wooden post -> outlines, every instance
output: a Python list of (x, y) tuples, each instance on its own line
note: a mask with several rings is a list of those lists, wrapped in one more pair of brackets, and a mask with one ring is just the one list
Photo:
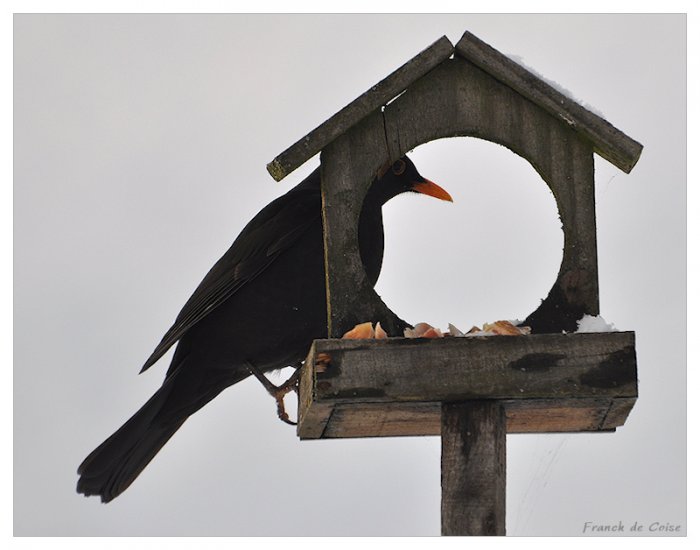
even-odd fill
[(467, 401), (455, 403), (442, 403), (442, 446), (441, 473), (442, 495), (441, 509), (442, 535), (505, 535), (506, 469), (506, 421), (504, 409), (498, 401)]

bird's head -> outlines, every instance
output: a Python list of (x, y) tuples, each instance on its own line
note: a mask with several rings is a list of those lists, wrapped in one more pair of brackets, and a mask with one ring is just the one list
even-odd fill
[(380, 201), (382, 204), (392, 198), (404, 192), (411, 192), (425, 194), (443, 200), (452, 202), (452, 198), (448, 192), (438, 185), (420, 175), (412, 161), (407, 156), (403, 156), (389, 166), (385, 166), (372, 186), (370, 193), (376, 193), (381, 197)]

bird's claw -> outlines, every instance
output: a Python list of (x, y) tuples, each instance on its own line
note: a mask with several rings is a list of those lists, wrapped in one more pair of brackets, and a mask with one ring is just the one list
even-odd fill
[(284, 422), (290, 425), (297, 425), (297, 422), (290, 420), (285, 408), (284, 401), (284, 397), (289, 393), (293, 391), (297, 391), (301, 372), (300, 365), (296, 365), (296, 370), (289, 379), (279, 386), (274, 385), (256, 366), (249, 362), (247, 365), (249, 370), (262, 384), (268, 392), (276, 400), (278, 417)]

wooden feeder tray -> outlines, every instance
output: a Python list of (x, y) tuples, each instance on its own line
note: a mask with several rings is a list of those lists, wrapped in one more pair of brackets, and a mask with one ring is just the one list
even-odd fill
[(441, 435), (441, 403), (487, 400), (499, 402), (505, 409), (507, 433), (586, 432), (613, 431), (624, 423), (637, 398), (637, 375), (634, 332), (607, 332), (602, 333), (546, 334), (523, 336), (500, 336), (428, 339), (391, 338), (386, 340), (353, 340), (331, 339), (314, 341), (303, 369), (300, 386), (298, 436), (303, 439), (398, 436)]

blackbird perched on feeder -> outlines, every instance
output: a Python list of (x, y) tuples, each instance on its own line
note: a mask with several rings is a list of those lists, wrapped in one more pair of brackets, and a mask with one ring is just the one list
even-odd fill
[[(262, 379), (278, 400), (289, 387), (274, 388), (261, 373), (301, 364), (313, 339), (327, 337), (323, 239), (321, 210), (320, 167), (293, 189), (268, 205), (250, 221), (229, 249), (204, 278), (141, 370), (149, 368), (177, 341), (177, 347), (162, 386), (125, 424), (91, 453), (79, 467), (78, 493), (100, 496), (103, 502), (111, 501), (128, 487), (160, 449), (190, 416), (228, 387), (244, 379), (252, 373)], [(369, 280), (374, 286), (380, 273), (384, 244), (382, 205), (403, 192), (416, 192), (451, 201), (449, 194), (437, 185), (422, 177), (408, 158), (404, 156), (390, 166), (371, 184), (360, 215), (358, 237), (360, 254)]]

